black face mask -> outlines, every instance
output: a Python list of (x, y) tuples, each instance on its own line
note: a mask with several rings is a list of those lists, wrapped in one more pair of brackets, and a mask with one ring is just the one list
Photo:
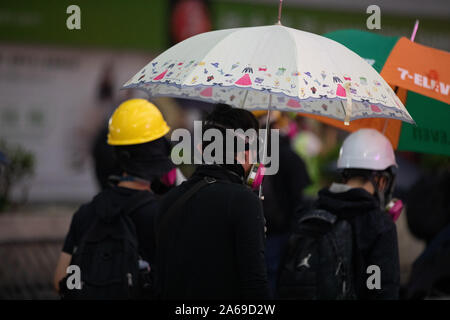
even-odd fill
[(130, 175), (150, 181), (160, 177), (175, 167), (170, 158), (170, 146), (164, 138), (162, 138), (148, 143), (126, 146), (121, 146), (115, 147), (115, 151), (118, 162), (123, 171)]
[(162, 180), (158, 179), (156, 179), (152, 180), (151, 184), (151, 188), (154, 193), (158, 195), (162, 195), (166, 193), (175, 187), (175, 185), (173, 186), (169, 186), (160, 181)]

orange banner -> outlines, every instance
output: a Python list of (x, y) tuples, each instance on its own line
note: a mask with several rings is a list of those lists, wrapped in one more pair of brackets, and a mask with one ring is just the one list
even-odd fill
[[(304, 116), (315, 119), (322, 122), (333, 126), (346, 131), (353, 132), (360, 129), (365, 128), (372, 128), (377, 130), (382, 133), (388, 138), (392, 145), (394, 149), (397, 149), (398, 145), (402, 122), (399, 120), (383, 118), (374, 118), (360, 119), (351, 121), (349, 126), (346, 126), (342, 120), (337, 120), (333, 119), (323, 116), (314, 115), (310, 114), (301, 114)], [(397, 91), (397, 96), (399, 97), (404, 105), (406, 101), (407, 92), (405, 89), (397, 88), (393, 87), (393, 89)]]
[(448, 52), (424, 46), (413, 42), (403, 37), (395, 44), (380, 74), (390, 85), (394, 85), (429, 97), (450, 104), (450, 53)]

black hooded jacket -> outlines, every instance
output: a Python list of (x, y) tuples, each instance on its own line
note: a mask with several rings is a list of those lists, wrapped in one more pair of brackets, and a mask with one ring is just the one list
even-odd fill
[(157, 244), (157, 288), (158, 296), (163, 299), (268, 299), (268, 287), (264, 256), (264, 219), (260, 200), (249, 188), (243, 185), (240, 176), (244, 173), (242, 168), (225, 168), (212, 165), (198, 166), (191, 179), (172, 190), (161, 199), (158, 222), (174, 202), (205, 176), (215, 178), (217, 182), (204, 187), (198, 191), (184, 204), (181, 219), (177, 219), (178, 226), (171, 222), (168, 228), (174, 235), (168, 238), (159, 234)]
[[(319, 191), (319, 197), (315, 204), (316, 207), (326, 210), (336, 215), (342, 219), (346, 219), (352, 226), (354, 237), (354, 260), (356, 292), (358, 299), (398, 299), (400, 286), (399, 281), (400, 275), (397, 234), (396, 227), (389, 215), (381, 211), (378, 200), (362, 188), (354, 188), (341, 192), (332, 192), (328, 187)], [(371, 265), (375, 265), (379, 266), (381, 274), (381, 289), (375, 289), (369, 290), (367, 287), (367, 279), (372, 273), (367, 274), (367, 267)]]

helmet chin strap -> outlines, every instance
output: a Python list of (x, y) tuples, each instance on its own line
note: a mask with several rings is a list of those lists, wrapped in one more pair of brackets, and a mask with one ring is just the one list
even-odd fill
[(386, 198), (384, 192), (381, 192), (378, 188), (377, 192), (377, 196), (379, 200), (380, 204), (380, 207), (383, 211), (385, 207), (387, 202), (386, 203)]
[(386, 206), (393, 198), (393, 194), (395, 186), (396, 180), (396, 174), (394, 174), (391, 170), (389, 176), (389, 184), (386, 190), (386, 194), (385, 192), (386, 198)]

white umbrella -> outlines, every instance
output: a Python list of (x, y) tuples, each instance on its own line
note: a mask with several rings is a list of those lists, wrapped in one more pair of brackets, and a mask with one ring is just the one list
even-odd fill
[(415, 123), (391, 88), (383, 79), (366, 61), (344, 46), (330, 39), (314, 34), (278, 25), (229, 29), (199, 34), (173, 46), (154, 59), (125, 84), (124, 88), (139, 88), (148, 92), (151, 97), (166, 96), (200, 100), (216, 103), (225, 103), (235, 107), (253, 110), (264, 109), (316, 114), (342, 120), (347, 123), (352, 120), (371, 117), (392, 118)]

